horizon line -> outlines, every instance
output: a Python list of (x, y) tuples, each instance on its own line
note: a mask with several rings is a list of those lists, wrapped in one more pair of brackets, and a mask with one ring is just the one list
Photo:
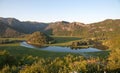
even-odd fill
[(73, 21), (65, 20), (58, 20), (50, 21), (46, 21), (34, 20), (25, 20), (27, 19), (24, 20), (19, 18), (13, 17), (0, 17), (1, 18), (11, 18), (16, 19), (22, 22), (33, 22), (44, 23), (48, 23), (61, 22), (63, 21), (72, 23), (75, 22), (86, 24), (89, 24), (101, 22), (107, 20), (119, 20), (120, 18), (106, 18), (98, 21), (90, 22), (85, 22), (79, 21), (75, 21), (71, 20)]

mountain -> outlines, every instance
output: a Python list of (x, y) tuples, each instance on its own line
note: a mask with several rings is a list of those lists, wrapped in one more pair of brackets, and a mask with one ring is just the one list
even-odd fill
[(20, 33), (15, 30), (11, 27), (5, 23), (4, 24), (1, 20), (0, 23), (0, 37), (17, 37), (23, 33)]
[[(87, 26), (88, 25), (86, 25), (82, 23), (75, 22), (71, 23), (64, 21), (65, 22), (62, 21), (60, 22), (50, 23), (48, 27), (47, 26), (45, 30), (47, 30), (51, 31), (53, 35), (60, 36), (75, 36), (79, 35), (79, 36), (84, 34), (83, 31), (85, 31)], [(79, 34), (77, 33), (80, 32)]]
[(90, 25), (89, 30), (89, 34), (90, 32), (93, 36), (98, 37), (112, 37), (120, 34), (120, 19), (112, 20), (113, 19), (109, 19), (96, 23), (90, 24), (89, 27)]
[(22, 33), (26, 33), (26, 34), (35, 32), (36, 31), (43, 31), (44, 30), (47, 25), (48, 27), (47, 23), (31, 22), (29, 21), (23, 22), (18, 20), (14, 18), (2, 18), (1, 16), (0, 20), (5, 23), (7, 24), (16, 30)]
[(103, 38), (108, 38), (112, 36), (114, 36), (118, 34), (120, 34), (120, 19), (112, 20), (113, 19), (108, 19), (100, 22), (89, 24), (85, 24), (77, 22), (71, 22), (73, 23), (66, 22), (68, 23), (61, 22), (57, 22), (49, 24), (48, 28), (47, 26), (46, 29), (47, 30), (51, 30), (52, 34), (58, 36), (72, 36), (87, 37), (94, 37), (101, 38), (105, 37)]
[(109, 19), (99, 22), (90, 24), (86, 24), (78, 22), (71, 22), (63, 21), (48, 23), (33, 22), (27, 21), (20, 21), (14, 18), (2, 18), (1, 16), (0, 20), (8, 26), (14, 30), (20, 33), (29, 34), (34, 32), (37, 31), (43, 32), (50, 35), (59, 36), (78, 36), (84, 38), (82, 37), (86, 37), (90, 38), (88, 37), (92, 38), (90, 37), (104, 38), (108, 38), (112, 36), (114, 36), (118, 34), (120, 34), (120, 19), (112, 20), (114, 19)]

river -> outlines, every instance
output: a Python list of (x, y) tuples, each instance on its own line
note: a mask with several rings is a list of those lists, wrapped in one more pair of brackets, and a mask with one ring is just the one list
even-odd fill
[(20, 45), (26, 47), (31, 48), (35, 48), (41, 50), (47, 51), (60, 52), (67, 52), (76, 53), (89, 52), (96, 52), (103, 51), (95, 48), (91, 48), (77, 49), (71, 49), (70, 47), (66, 47), (56, 46), (51, 46), (39, 48), (29, 44), (25, 42), (21, 42)]

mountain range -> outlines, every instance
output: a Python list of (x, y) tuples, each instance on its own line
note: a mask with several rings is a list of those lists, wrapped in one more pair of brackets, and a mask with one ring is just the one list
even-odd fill
[(82, 23), (78, 22), (72, 22), (62, 21), (47, 23), (36, 22), (24, 21), (19, 21), (18, 19), (12, 18), (6, 18), (0, 17), (0, 36), (3, 37), (15, 37), (25, 34), (30, 34), (36, 31), (40, 31), (45, 33), (49, 35), (60, 36), (71, 36), (88, 37), (103, 37), (114, 36), (118, 34), (120, 34), (120, 19), (114, 19), (116, 20), (111, 19), (107, 19), (103, 21), (95, 23), (87, 24)]

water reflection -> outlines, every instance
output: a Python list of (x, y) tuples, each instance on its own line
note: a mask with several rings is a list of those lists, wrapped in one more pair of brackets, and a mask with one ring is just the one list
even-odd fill
[(76, 48), (67, 47), (55, 46), (51, 46), (39, 48), (36, 48), (35, 46), (25, 43), (27, 42), (22, 42), (21, 45), (22, 46), (26, 47), (31, 48), (42, 50), (50, 51), (57, 52), (71, 52), (75, 53), (84, 52), (94, 52), (103, 51), (95, 48), (86, 48), (82, 49), (84, 48), (78, 48), (80, 49)]
[(75, 50), (80, 49), (86, 49), (91, 47), (70, 47), (70, 49), (74, 50), (75, 48)]

